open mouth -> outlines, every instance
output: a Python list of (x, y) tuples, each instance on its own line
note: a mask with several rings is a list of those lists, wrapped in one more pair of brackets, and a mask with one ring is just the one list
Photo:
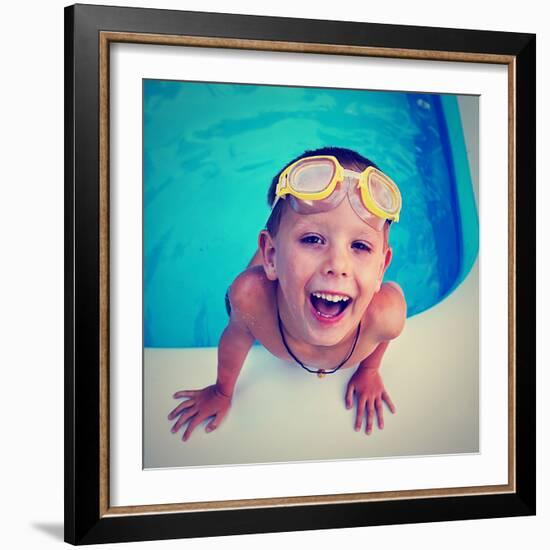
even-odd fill
[(353, 299), (347, 295), (322, 292), (314, 292), (310, 294), (310, 301), (315, 311), (319, 317), (326, 319), (334, 319), (340, 316), (351, 303)]

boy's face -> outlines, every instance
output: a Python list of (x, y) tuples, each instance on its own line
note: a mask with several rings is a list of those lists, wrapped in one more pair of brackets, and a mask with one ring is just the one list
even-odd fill
[(296, 338), (318, 346), (333, 346), (354, 333), (374, 295), (380, 288), (383, 275), (391, 259), (391, 249), (384, 247), (384, 231), (375, 231), (358, 217), (346, 197), (334, 210), (315, 214), (301, 215), (286, 206), (282, 217), (279, 229), (274, 239), (265, 231), (260, 239), (264, 260), (264, 268), (270, 280), (278, 280), (282, 299), (279, 304), (286, 329)]

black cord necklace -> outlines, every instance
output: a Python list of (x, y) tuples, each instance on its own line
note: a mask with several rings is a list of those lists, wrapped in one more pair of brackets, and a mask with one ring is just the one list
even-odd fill
[(286, 341), (279, 311), (278, 304), (277, 305), (277, 309), (278, 325), (280, 334), (284, 345), (287, 351), (292, 357), (302, 368), (311, 373), (316, 373), (319, 378), (323, 377), (327, 374), (331, 374), (335, 372), (341, 368), (348, 360), (352, 355), (357, 343), (359, 337), (360, 331), (361, 323), (359, 322), (353, 344), (349, 352), (342, 362), (338, 366), (331, 370), (327, 370), (323, 369), (314, 370), (310, 369), (303, 364), (290, 349)]

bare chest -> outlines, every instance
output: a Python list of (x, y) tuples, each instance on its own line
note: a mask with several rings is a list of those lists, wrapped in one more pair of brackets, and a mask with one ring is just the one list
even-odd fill
[[(371, 354), (378, 344), (369, 334), (367, 330), (361, 329), (353, 353), (349, 355), (353, 346), (353, 342), (343, 346), (337, 346), (325, 349), (321, 352), (312, 350), (305, 346), (290, 348), (295, 357), (306, 366), (315, 369), (331, 370), (335, 368), (349, 356), (341, 368), (346, 368), (356, 365)], [(254, 337), (273, 355), (288, 362), (297, 363), (287, 349), (282, 339), (276, 317), (272, 316), (256, 326), (254, 332)]]

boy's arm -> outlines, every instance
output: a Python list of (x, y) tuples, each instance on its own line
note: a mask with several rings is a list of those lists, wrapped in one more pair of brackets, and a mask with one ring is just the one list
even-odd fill
[(346, 409), (352, 408), (354, 395), (355, 394), (357, 405), (355, 424), (355, 430), (359, 432), (366, 414), (366, 434), (369, 435), (372, 431), (375, 412), (377, 416), (379, 429), (383, 429), (384, 425), (382, 404), (384, 401), (392, 413), (395, 413), (395, 407), (389, 395), (385, 389), (379, 370), (382, 358), (390, 342), (386, 341), (380, 343), (372, 353), (360, 363), (356, 370), (348, 382), (346, 394)]
[(254, 341), (254, 337), (243, 322), (236, 319), (239, 314), (233, 306), (232, 317), (222, 335), (218, 347), (218, 367), (216, 385), (220, 393), (226, 397), (231, 398), (233, 394), (237, 379), (247, 355)]
[(231, 318), (220, 339), (218, 347), (218, 366), (216, 383), (200, 390), (187, 390), (176, 392), (174, 398), (188, 398), (180, 404), (167, 416), (170, 421), (179, 416), (171, 431), (175, 433), (187, 422), (189, 422), (183, 436), (183, 441), (187, 440), (198, 425), (208, 418), (213, 417), (205, 428), (208, 433), (217, 428), (229, 411), (236, 382), (247, 355), (254, 341), (254, 337), (249, 330), (245, 321), (246, 313), (242, 311), (243, 303), (243, 286), (248, 286), (238, 277), (230, 289), (230, 297), (232, 305)]
[(391, 412), (395, 414), (395, 407), (383, 384), (379, 369), (384, 354), (391, 340), (397, 337), (402, 331), (406, 316), (406, 305), (403, 293), (397, 283), (386, 283), (378, 294), (372, 309), (368, 314), (371, 320), (376, 339), (379, 343), (372, 353), (361, 361), (358, 367), (348, 383), (345, 400), (347, 409), (352, 408), (354, 394), (357, 401), (357, 411), (355, 423), (355, 431), (359, 430), (366, 414), (366, 433), (370, 434), (373, 426), (375, 413), (378, 419), (378, 428), (382, 430), (384, 425), (383, 414), (383, 401), (387, 405)]

